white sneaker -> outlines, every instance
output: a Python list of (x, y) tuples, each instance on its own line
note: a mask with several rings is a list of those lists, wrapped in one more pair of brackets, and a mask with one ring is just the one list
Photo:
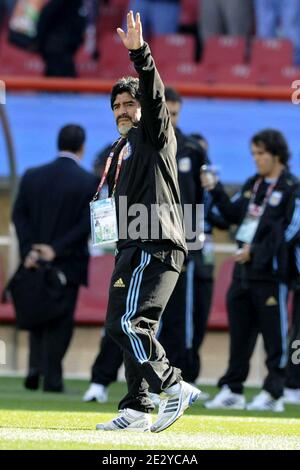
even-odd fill
[(286, 388), (285, 387), (284, 392), (283, 400), (285, 404), (300, 405), (300, 389), (294, 389)]
[(245, 397), (241, 394), (233, 393), (227, 385), (224, 385), (221, 389), (219, 393), (215, 396), (213, 400), (204, 403), (204, 407), (208, 409), (229, 409), (240, 410), (244, 409), (246, 404)]
[(198, 400), (204, 402), (208, 401), (210, 398), (210, 394), (205, 392), (201, 392), (200, 396)]
[[(210, 399), (210, 394), (205, 392), (201, 391), (201, 393), (198, 399), (198, 401), (200, 401), (204, 402)], [(201, 380), (197, 380), (196, 382), (189, 382), (189, 384), (195, 387), (199, 386), (200, 388), (201, 386)]]
[(101, 384), (91, 383), (90, 387), (88, 389), (84, 395), (82, 401), (85, 402), (89, 402), (96, 401), (100, 403), (105, 403), (108, 401), (108, 397), (107, 388)]
[(254, 397), (252, 401), (246, 407), (247, 410), (254, 411), (264, 411), (283, 412), (284, 410), (284, 406), (283, 397), (282, 397), (278, 399), (274, 399), (267, 391), (263, 390), (260, 393)]
[[(194, 387), (183, 381), (179, 383), (172, 387), (170, 387), (169, 391), (160, 395), (160, 402), (157, 420), (151, 427), (151, 432), (160, 432), (172, 425), (177, 419), (181, 417), (185, 410), (189, 407), (196, 401), (197, 401), (201, 393), (200, 390)], [(172, 394), (171, 389), (174, 387), (179, 390), (173, 392)]]
[(127, 408), (119, 411), (118, 417), (111, 420), (105, 423), (97, 424), (96, 427), (97, 430), (110, 431), (127, 431), (146, 432), (150, 431), (150, 427), (152, 422), (151, 417), (148, 413), (141, 412)]
[(155, 407), (159, 407), (160, 401), (160, 395), (155, 393), (149, 393), (149, 397)]

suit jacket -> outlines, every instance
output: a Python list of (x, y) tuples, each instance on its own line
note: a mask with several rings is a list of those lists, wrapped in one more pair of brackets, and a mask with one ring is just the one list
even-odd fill
[(42, 243), (51, 245), (55, 251), (57, 255), (53, 263), (63, 271), (70, 283), (87, 285), (88, 248), (87, 242), (90, 231), (89, 204), (97, 187), (97, 178), (80, 167), (72, 158), (59, 157), (54, 161), (42, 166), (27, 170), (20, 182), (20, 186), (13, 210), (13, 221), (15, 225), (18, 237), (21, 257), (23, 261), (34, 243)]

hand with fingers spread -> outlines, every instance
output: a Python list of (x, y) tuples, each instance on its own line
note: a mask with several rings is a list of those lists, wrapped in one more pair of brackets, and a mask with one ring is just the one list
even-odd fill
[(136, 16), (134, 20), (133, 10), (127, 14), (127, 34), (121, 28), (117, 28), (117, 32), (123, 43), (126, 48), (130, 50), (135, 50), (139, 49), (143, 46), (144, 42), (142, 32), (142, 26), (139, 13), (136, 13)]

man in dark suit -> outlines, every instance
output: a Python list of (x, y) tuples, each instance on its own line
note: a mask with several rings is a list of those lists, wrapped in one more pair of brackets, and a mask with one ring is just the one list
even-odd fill
[(63, 392), (62, 369), (61, 363), (71, 339), (73, 327), (73, 318), (79, 286), (87, 284), (88, 250), (87, 241), (90, 229), (89, 212), (89, 203), (97, 187), (97, 179), (79, 166), (84, 151), (85, 131), (78, 125), (67, 125), (61, 129), (58, 138), (58, 158), (43, 166), (27, 170), (21, 181), (13, 212), (13, 221), (15, 225), (19, 242), (21, 259), (25, 267), (29, 269), (37, 268), (39, 259), (51, 263), (62, 271), (66, 278), (65, 296), (68, 300), (64, 314), (30, 332), (30, 345), (29, 372), (25, 382), (25, 388), (38, 389), (41, 374), (44, 379), (43, 387), (45, 391)]

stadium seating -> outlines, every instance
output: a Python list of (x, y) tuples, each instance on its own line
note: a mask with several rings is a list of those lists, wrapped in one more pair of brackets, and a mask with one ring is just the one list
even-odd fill
[(91, 257), (89, 265), (89, 288), (81, 287), (75, 315), (75, 320), (76, 324), (95, 325), (102, 325), (105, 320), (107, 305), (109, 288), (111, 275), (114, 267), (114, 255), (103, 255), (105, 256)]
[(84, 46), (82, 46), (76, 55), (76, 65), (78, 76), (81, 78), (99, 78), (100, 72), (100, 65), (98, 60), (93, 60), (93, 58), (85, 51)]
[(175, 64), (186, 63), (193, 63), (195, 58), (195, 42), (194, 38), (190, 35), (184, 34), (171, 34), (167, 35), (162, 35), (154, 36), (151, 40), (150, 44), (151, 48), (155, 61), (160, 69), (167, 61), (169, 63), (170, 61)]
[(13, 46), (8, 43), (6, 36), (2, 35), (0, 42), (0, 59), (1, 75), (4, 76), (14, 75), (17, 76), (35, 76), (33, 77), (43, 76), (44, 64), (42, 60), (38, 54), (35, 54), (24, 51)]
[(293, 81), (300, 80), (300, 68), (293, 66), (284, 66), (279, 68), (261, 67), (260, 70), (260, 75), (261, 81), (264, 85), (277, 86), (281, 87), (285, 86), (290, 88)]
[(262, 80), (260, 72), (257, 67), (244, 64), (235, 64), (233, 65), (225, 65), (216, 67), (211, 73), (213, 81), (227, 85), (229, 84), (236, 85), (255, 85), (260, 84), (261, 80)]
[(275, 69), (280, 67), (289, 66), (293, 66), (293, 46), (291, 42), (287, 39), (254, 39), (252, 43), (251, 56), (251, 64), (257, 67), (266, 67)]
[(5, 285), (4, 284), (4, 274), (3, 263), (1, 257), (0, 258), (0, 324), (3, 323), (15, 323), (15, 316), (14, 309), (11, 303), (3, 303), (2, 300), (2, 296)]
[(215, 37), (208, 38), (205, 44), (202, 63), (205, 65), (214, 65), (237, 64), (241, 64), (245, 62), (246, 56), (246, 41), (243, 37), (220, 36), (213, 36)]
[(181, 9), (179, 23), (182, 26), (188, 26), (196, 24), (198, 19), (198, 9), (199, 1), (191, 0), (181, 0)]
[(121, 76), (132, 74), (134, 71), (133, 65), (129, 62), (128, 54), (124, 51), (124, 47), (119, 37), (116, 33), (107, 33), (102, 36), (99, 44), (100, 48), (100, 58), (99, 69), (101, 78), (108, 79), (115, 79)]
[(217, 277), (214, 284), (213, 294), (212, 301), (211, 309), (208, 323), (210, 328), (216, 330), (223, 330), (228, 328), (228, 321), (226, 307), (226, 295), (231, 281), (233, 268), (234, 264), (233, 258), (229, 258), (224, 261), (221, 265), (219, 269)]
[(117, 27), (122, 27), (123, 20), (128, 6), (129, 0), (110, 0), (107, 3), (101, 2), (100, 12), (99, 15), (98, 26), (99, 36), (102, 36), (103, 34), (110, 33), (116, 30)]
[(206, 67), (200, 64), (194, 63), (181, 63), (177, 64), (171, 63), (172, 64), (166, 63), (161, 66), (159, 71), (162, 78), (165, 83), (178, 83), (191, 84), (208, 83), (213, 81), (213, 71), (210, 67)]

